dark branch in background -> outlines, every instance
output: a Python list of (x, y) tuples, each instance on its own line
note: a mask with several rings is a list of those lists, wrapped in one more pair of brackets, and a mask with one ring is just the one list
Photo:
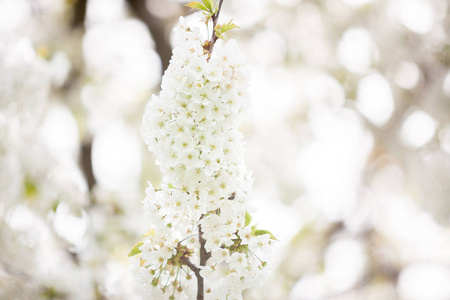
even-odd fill
[[(92, 158), (91, 154), (92, 150), (92, 137), (85, 137), (81, 144), (80, 151), (80, 157), (79, 162), (80, 166), (85, 178), (90, 192), (93, 188), (95, 186), (96, 182), (93, 172), (92, 165)], [(72, 23), (71, 25), (72, 29), (80, 29), (84, 30), (84, 24), (86, 13), (87, 4), (88, 0), (78, 0), (72, 5), (73, 17)], [(79, 72), (76, 76), (80, 76)]]
[(212, 35), (210, 42), (209, 51), (209, 56), (210, 54), (211, 56), (214, 45), (218, 38), (216, 35), (215, 28), (217, 24), (219, 16), (223, 2), (223, 0), (220, 0), (217, 12), (213, 15), (212, 16), (211, 18), (213, 22), (213, 26)]
[(167, 69), (171, 57), (172, 49), (166, 38), (165, 34), (167, 30), (167, 24), (166, 20), (159, 19), (151, 15), (147, 9), (145, 0), (127, 0), (128, 3), (132, 11), (136, 17), (146, 24), (155, 42), (156, 46), (156, 50), (161, 59), (163, 71)]
[(83, 141), (81, 147), (80, 162), (81, 168), (86, 179), (88, 185), (89, 191), (92, 191), (93, 187), (95, 186), (96, 182), (93, 172), (92, 163), (92, 139), (88, 138)]
[(77, 0), (74, 5), (73, 12), (72, 28), (84, 28), (84, 23), (86, 12), (87, 4), (87, 0)]

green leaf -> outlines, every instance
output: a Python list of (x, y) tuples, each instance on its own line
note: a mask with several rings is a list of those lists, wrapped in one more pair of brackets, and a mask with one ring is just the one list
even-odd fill
[(224, 39), (221, 31), (221, 25), (216, 25), (215, 29), (214, 27), (215, 34), (218, 38), (223, 39)]
[(143, 245), (143, 242), (142, 241), (138, 243), (133, 246), (133, 247), (128, 254), (129, 257), (135, 256), (136, 255), (142, 252), (141, 251), (139, 248)]
[(213, 4), (212, 0), (202, 0), (202, 1), (204, 5), (208, 10), (208, 11), (212, 13), (213, 11), (214, 4)]
[(206, 17), (205, 24), (209, 24), (210, 19), (211, 20), (213, 13), (208, 12), (204, 12), (204, 14)]
[(216, 25), (216, 27), (214, 29), (217, 37), (223, 39), (223, 33), (224, 33), (230, 30), (235, 28), (239, 28), (240, 27), (232, 23), (233, 20), (231, 20), (231, 21), (225, 24), (221, 25)]
[(155, 236), (155, 231), (154, 229), (150, 229), (147, 233), (142, 236), (144, 237)]
[(251, 223), (252, 219), (251, 215), (247, 212), (249, 211), (246, 211), (245, 218), (245, 226), (247, 226)]
[(168, 187), (171, 189), (175, 189), (175, 187), (170, 183), (168, 183)]
[(195, 9), (198, 9), (203, 10), (209, 12), (208, 8), (203, 5), (202, 3), (196, 2), (191, 2), (187, 4), (184, 5)]
[(224, 33), (227, 31), (228, 31), (235, 28), (240, 28), (240, 27), (232, 23), (233, 20), (232, 19), (229, 23), (222, 25), (222, 29), (221, 32)]
[(264, 235), (264, 234), (268, 234), (270, 235), (270, 239), (277, 240), (278, 240), (270, 231), (266, 230), (255, 230), (254, 233), (255, 236)]

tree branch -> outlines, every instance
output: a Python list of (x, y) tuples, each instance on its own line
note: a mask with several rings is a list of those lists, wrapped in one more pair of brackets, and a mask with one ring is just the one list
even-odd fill
[(181, 260), (181, 262), (189, 267), (195, 274), (197, 278), (200, 277), (200, 268), (199, 268), (192, 263), (187, 256), (183, 256), (180, 260)]
[(84, 20), (85, 20), (87, 4), (87, 0), (77, 0), (73, 6), (74, 14), (73, 13), (72, 25), (71, 23), (72, 28), (79, 28), (77, 27), (83, 28), (84, 26)]
[(213, 22), (213, 26), (212, 35), (209, 46), (209, 56), (211, 56), (213, 48), (215, 43), (218, 38), (216, 35), (215, 30), (221, 9), (223, 2), (223, 0), (220, 0), (217, 11), (211, 18)]
[(96, 181), (95, 177), (93, 173), (92, 160), (92, 137), (88, 137), (81, 143), (80, 163), (82, 171), (83, 172), (86, 179), (88, 185), (89, 191), (92, 191), (96, 183)]
[[(200, 266), (198, 267), (192, 263), (189, 259), (189, 254), (186, 255), (187, 252), (180, 257), (180, 262), (189, 267), (194, 273), (197, 279), (197, 295), (196, 300), (204, 300), (204, 280), (200, 273), (201, 269), (201, 266), (205, 266), (207, 261), (211, 257), (211, 253), (207, 252), (205, 248), (206, 241), (203, 237), (203, 233), (201, 229), (201, 225), (199, 223), (198, 227), (198, 231), (200, 247)], [(203, 214), (200, 218), (200, 221), (204, 216)]]
[[(206, 241), (203, 237), (203, 234), (200, 223), (198, 226), (199, 237), (200, 249), (200, 266), (206, 266), (206, 264), (207, 260), (211, 257), (211, 253), (207, 252), (205, 247)], [(204, 279), (200, 276), (200, 272), (198, 278), (197, 276), (198, 281), (197, 300), (203, 300), (204, 298)], [(201, 220), (204, 216), (203, 214), (200, 219)]]
[(135, 15), (142, 21), (146, 24), (155, 42), (156, 46), (156, 50), (161, 59), (162, 65), (162, 69), (164, 72), (167, 68), (171, 57), (172, 49), (166, 37), (167, 22), (165, 20), (161, 20), (151, 15), (147, 9), (145, 0), (126, 0)]
[(204, 283), (203, 279), (200, 274), (201, 269), (193, 264), (189, 259), (187, 256), (182, 256), (180, 260), (183, 264), (187, 265), (194, 273), (197, 279), (197, 300), (203, 300), (204, 298)]

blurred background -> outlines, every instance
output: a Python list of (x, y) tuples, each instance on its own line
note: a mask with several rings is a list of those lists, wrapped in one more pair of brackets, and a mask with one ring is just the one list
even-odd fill
[[(334, 300), (450, 300), (450, 14), (448, 0), (224, 0), (221, 22), (232, 19), (242, 28), (226, 34), (228, 38), (234, 38), (246, 55), (252, 78), (252, 107), (240, 129), (245, 133), (247, 166), (254, 172), (253, 206), (256, 210), (253, 219), (278, 237), (271, 260), (272, 275), (263, 287), (246, 292), (244, 299)], [(158, 93), (163, 70), (168, 66), (172, 48), (171, 33), (180, 15), (188, 16), (193, 11), (181, 5), (186, 2), (163, 0), (0, 0), (0, 299), (142, 299), (128, 266), (127, 253), (150, 225), (141, 206), (147, 180), (158, 186), (160, 174), (153, 157), (146, 149), (140, 130), (144, 107), (151, 94)]]

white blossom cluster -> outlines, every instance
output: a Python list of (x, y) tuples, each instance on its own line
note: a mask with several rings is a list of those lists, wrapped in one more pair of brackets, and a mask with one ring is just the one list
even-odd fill
[[(60, 59), (44, 60), (34, 48), (29, 38), (13, 35), (0, 36), (0, 166), (0, 187), (2, 191), (0, 198), (0, 203), (13, 205), (20, 198), (25, 175), (30, 175), (45, 174), (49, 168), (48, 157), (42, 141), (39, 137), (39, 133), (49, 100), (53, 86), (65, 80), (66, 74), (58, 75), (66, 72), (64, 65), (61, 69)], [(64, 56), (63, 60), (68, 61), (63, 54), (59, 53), (59, 57)]]
[(200, 242), (204, 239), (207, 261), (205, 266), (201, 266), (200, 274), (205, 280), (205, 299), (242, 299), (243, 290), (263, 282), (267, 273), (264, 260), (270, 247), (271, 235), (259, 233), (254, 226), (250, 227), (247, 199), (251, 188), (251, 174), (246, 168), (243, 156), (243, 135), (238, 130), (240, 115), (248, 105), (248, 76), (243, 57), (234, 40), (226, 41), (218, 40), (211, 55), (204, 48), (199, 28), (190, 28), (182, 18), (181, 23), (175, 30), (176, 43), (170, 65), (162, 79), (162, 90), (159, 96), (153, 96), (147, 107), (144, 117), (144, 128), (145, 140), (149, 148), (156, 156), (157, 163), (163, 174), (162, 188), (147, 187), (144, 209), (154, 221), (154, 226), (144, 239), (139, 248), (140, 254), (133, 257), (139, 280), (147, 286), (154, 297), (173, 299), (191, 298), (196, 289), (196, 279), (193, 272), (186, 264), (187, 260), (195, 266), (200, 266)]
[[(78, 189), (76, 157), (61, 151), (58, 157), (46, 138), (48, 132), (48, 122), (61, 105), (57, 105), (59, 88), (64, 84), (71, 65), (65, 53), (44, 51), (46, 47), (36, 48), (37, 42), (26, 36), (12, 33), (0, 35), (0, 188), (0, 233), (2, 240), (0, 255), (0, 299), (46, 299), (49, 292), (61, 298), (80, 299), (89, 299), (93, 293), (93, 280), (85, 264), (80, 259), (77, 263), (70, 254), (81, 253), (74, 240), (69, 238), (69, 233), (78, 231), (82, 235), (86, 227), (80, 226), (73, 214), (68, 213), (69, 209), (83, 207), (85, 199), (83, 191)], [(75, 251), (69, 253), (69, 247)], [(86, 219), (82, 222), (87, 225)]]

